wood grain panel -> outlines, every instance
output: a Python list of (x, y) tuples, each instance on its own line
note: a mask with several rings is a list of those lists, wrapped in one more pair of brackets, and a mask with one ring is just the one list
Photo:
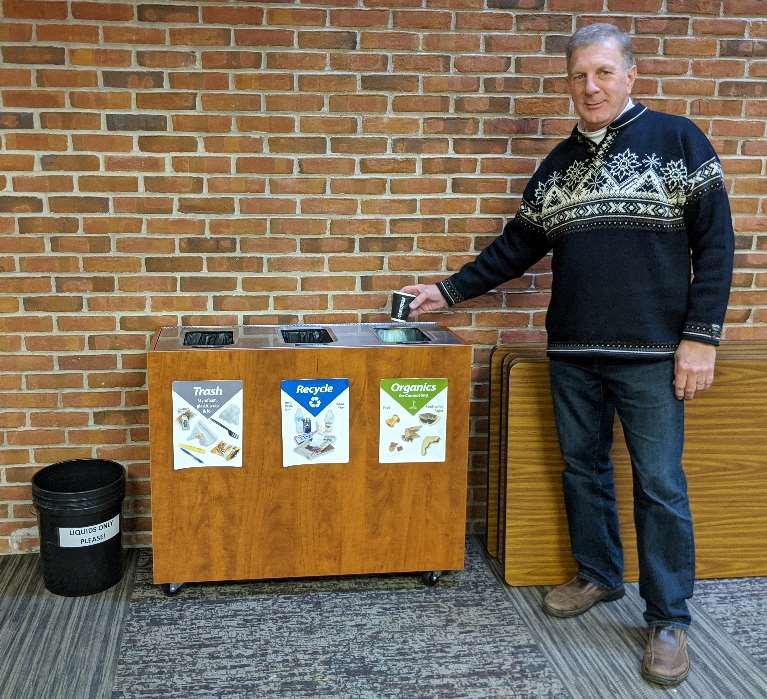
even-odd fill
[[(714, 386), (686, 405), (686, 440), (684, 460), (695, 527), (698, 578), (735, 577), (767, 574), (767, 478), (767, 452), (764, 447), (764, 436), (767, 432), (767, 345), (758, 343), (724, 343), (720, 349)], [(509, 378), (505, 531), (506, 537), (503, 559), (506, 581), (513, 585), (552, 584), (561, 582), (574, 572), (561, 490), (562, 461), (555, 430), (546, 359), (541, 352), (537, 359), (517, 358), (512, 363)], [(637, 580), (637, 567), (630, 465), (620, 427), (617, 422), (613, 454), (627, 580)]]
[[(405, 571), (462, 569), (465, 532), (471, 346), (457, 345), (428, 347), (298, 348), (251, 350), (192, 350), (149, 353), (149, 386), (154, 579), (156, 583), (269, 578)], [(243, 467), (173, 470), (171, 435), (171, 385), (173, 380), (209, 380), (242, 379), (244, 388)], [(346, 464), (318, 464), (282, 468), (280, 381), (284, 379), (348, 377), (349, 381), (350, 427), (350, 462)], [(379, 379), (413, 377), (448, 377), (447, 459), (445, 463), (378, 464)]]
[(488, 404), (488, 435), (487, 480), (486, 525), (485, 539), (486, 545), (489, 554), (494, 557), (498, 557), (499, 485), (500, 445), (501, 444), (502, 418), (501, 406), (502, 402), (502, 384), (504, 373), (502, 369), (502, 363), (505, 356), (510, 352), (510, 348), (498, 346), (492, 350), (489, 363), (490, 382)]

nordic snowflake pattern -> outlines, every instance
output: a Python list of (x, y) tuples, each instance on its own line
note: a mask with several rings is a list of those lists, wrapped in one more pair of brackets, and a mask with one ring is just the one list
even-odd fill
[(564, 172), (556, 171), (537, 183), (531, 203), (523, 200), (519, 213), (533, 224), (543, 227), (547, 236), (555, 238), (564, 233), (568, 226), (586, 221), (592, 223), (609, 220), (619, 221), (624, 225), (643, 221), (654, 227), (676, 227), (682, 224), (684, 206), (688, 199), (724, 181), (721, 166), (716, 158), (712, 158), (689, 174), (683, 159), (664, 161), (655, 153), (640, 156), (629, 148), (617, 153), (603, 156), (609, 149), (610, 142), (604, 142), (594, 158), (574, 161)]
[(628, 149), (620, 153), (616, 154), (610, 157), (607, 162), (607, 167), (616, 180), (622, 180), (632, 175), (639, 166), (639, 157)]

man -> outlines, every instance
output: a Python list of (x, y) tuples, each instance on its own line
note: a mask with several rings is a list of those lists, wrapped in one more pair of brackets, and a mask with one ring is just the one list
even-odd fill
[(686, 638), (690, 617), (686, 601), (693, 595), (694, 567), (693, 531), (681, 458), (683, 442), (683, 402), (711, 385), (732, 274), (733, 231), (720, 163), (705, 135), (689, 120), (650, 111), (629, 98), (636, 75), (629, 37), (611, 25), (597, 24), (579, 30), (569, 39), (567, 58), (569, 90), (580, 121), (570, 137), (555, 147), (527, 184), (518, 213), (493, 243), (455, 274), (437, 284), (408, 286), (402, 290), (415, 294), (412, 317), (475, 297), (522, 273), (552, 249), (553, 284), (546, 322), (551, 384), (557, 428), (564, 461), (563, 486), (572, 550), (579, 569), (575, 578), (549, 591), (542, 604), (546, 613), (558, 617), (575, 617), (595, 604), (623, 597), (623, 558), (609, 455), (615, 410), (622, 422), (632, 462), (641, 594), (650, 631), (641, 671), (645, 679), (665, 685), (679, 684), (689, 673)]

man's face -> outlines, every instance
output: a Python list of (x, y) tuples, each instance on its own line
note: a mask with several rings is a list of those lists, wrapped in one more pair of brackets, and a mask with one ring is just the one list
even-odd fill
[(611, 123), (621, 112), (626, 104), (636, 77), (636, 65), (626, 70), (622, 52), (616, 42), (611, 40), (577, 48), (571, 56), (568, 66), (568, 83), (571, 96), (583, 126), (588, 131), (595, 131)]

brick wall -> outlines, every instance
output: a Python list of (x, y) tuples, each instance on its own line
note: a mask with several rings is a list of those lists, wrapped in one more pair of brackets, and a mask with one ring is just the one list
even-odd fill
[[(127, 543), (146, 544), (150, 537), (145, 353), (152, 330), (161, 325), (369, 321), (384, 317), (387, 293), (407, 283), (436, 279), (470, 259), (499, 231), (540, 159), (573, 127), (565, 92), (563, 47), (569, 32), (587, 23), (606, 19), (634, 32), (639, 70), (635, 93), (651, 108), (692, 117), (711, 138), (723, 159), (739, 236), (727, 338), (767, 338), (767, 139), (767, 3), (759, 0), (311, 0), (300, 2), (103, 2), (4, 0), (0, 22), (0, 461), (0, 554), (37, 546), (29, 479), (39, 466), (74, 456), (114, 458), (128, 466)], [(551, 275), (546, 259), (520, 280), (439, 318), (475, 345), (469, 520), (477, 527), (483, 515), (486, 376), (488, 349), (498, 341), (540, 340)]]

